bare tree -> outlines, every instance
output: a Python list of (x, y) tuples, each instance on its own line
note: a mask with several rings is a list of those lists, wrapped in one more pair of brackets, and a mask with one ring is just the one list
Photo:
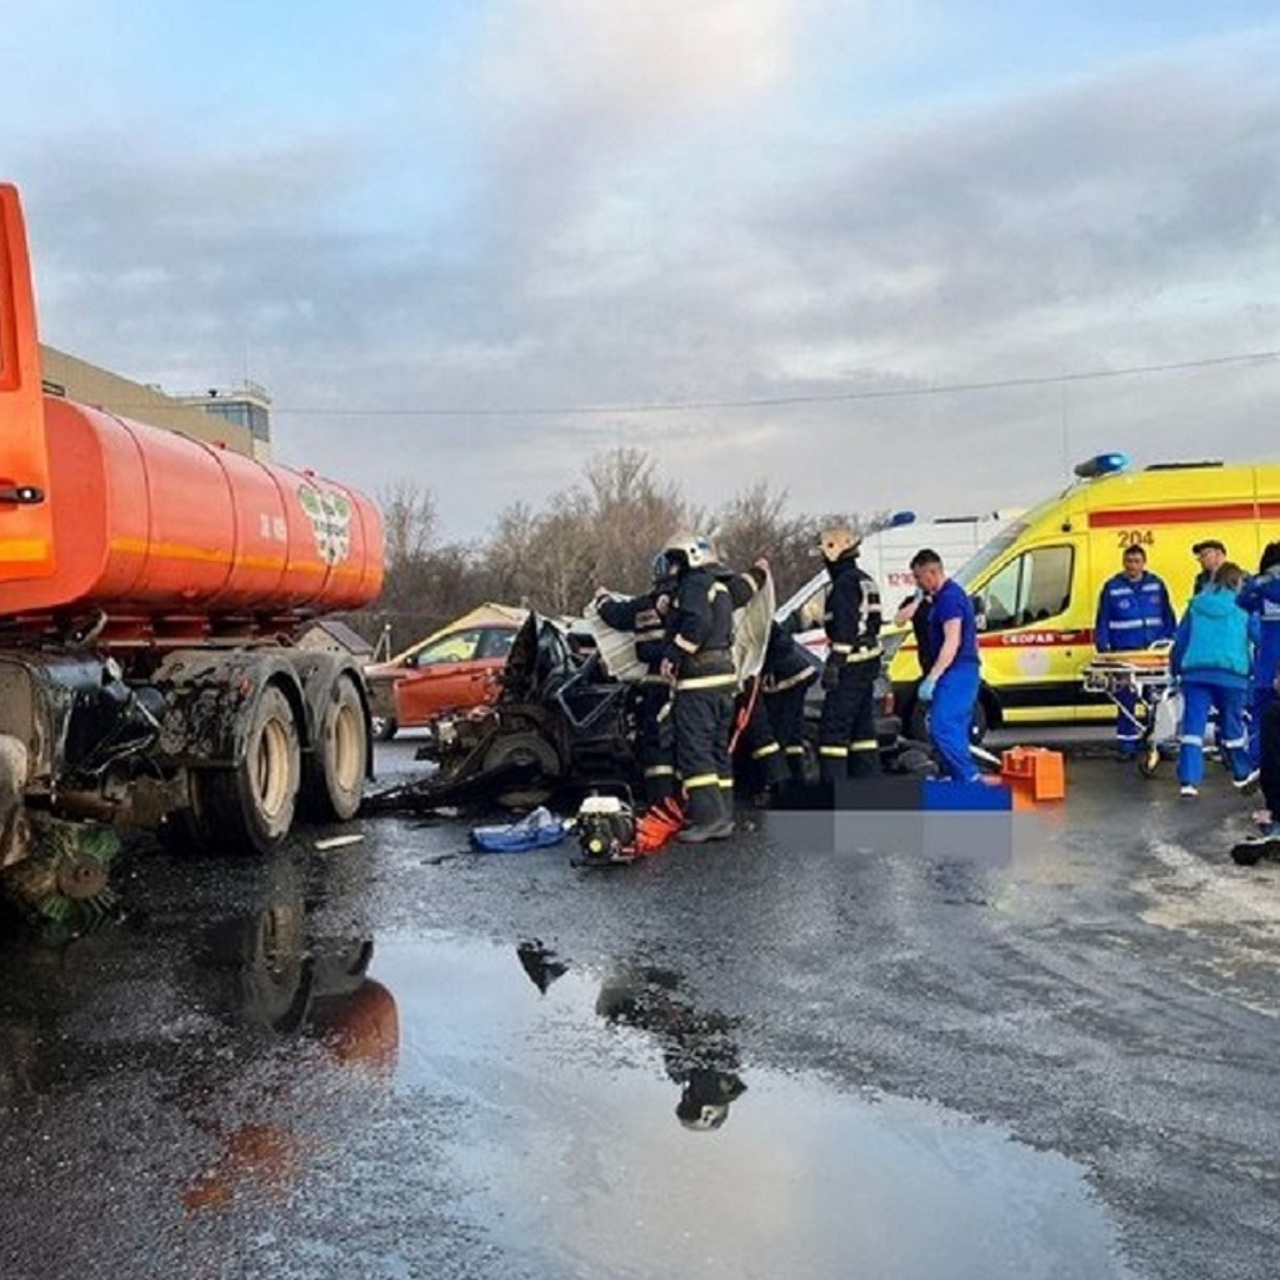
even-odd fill
[(437, 529), (438, 519), (434, 495), (412, 480), (402, 479), (379, 491), (377, 496), (383, 518), (387, 565), (392, 569), (401, 564), (424, 559), (433, 545)]
[(786, 515), (787, 492), (773, 492), (767, 481), (760, 481), (730, 500), (717, 514), (714, 527), (717, 546), (726, 564), (742, 569), (762, 555), (769, 559), (779, 598), (787, 596), (812, 575), (818, 566), (812, 555), (816, 540), (816, 532), (810, 517)]
[(622, 447), (595, 456), (585, 465), (584, 474), (589, 516), (594, 527), (595, 557), (592, 569), (593, 585), (602, 584), (626, 591), (641, 591), (650, 581), (653, 556), (675, 532), (691, 523), (693, 516), (676, 483), (659, 480), (655, 460), (642, 449)]
[(887, 523), (888, 513), (818, 517), (788, 514), (787, 497), (763, 479), (734, 497), (712, 516), (690, 506), (676, 483), (661, 478), (654, 458), (640, 448), (617, 448), (590, 458), (579, 479), (554, 494), (540, 510), (522, 501), (503, 509), (489, 538), (479, 545), (438, 544), (435, 498), (412, 481), (400, 481), (381, 494), (388, 551), (386, 585), (378, 603), (351, 619), (368, 638), (374, 641), (384, 625), (392, 626), (396, 647), (403, 647), (487, 600), (530, 607), (547, 614), (578, 614), (599, 584), (627, 592), (644, 590), (650, 580), (652, 557), (678, 529), (711, 534), (729, 565), (743, 568), (762, 554), (770, 559), (779, 596), (786, 597), (820, 566), (812, 556), (818, 531), (828, 523), (846, 523), (864, 534)]

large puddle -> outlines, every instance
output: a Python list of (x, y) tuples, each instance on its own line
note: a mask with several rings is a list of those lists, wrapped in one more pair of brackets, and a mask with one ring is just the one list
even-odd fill
[(369, 973), (394, 994), (401, 1022), (396, 1090), (455, 1099), (460, 1126), (449, 1155), (467, 1190), (465, 1205), (514, 1264), (534, 1275), (601, 1277), (874, 1277), (878, 1280), (1027, 1280), (1032, 1277), (1095, 1280), (1131, 1274), (1117, 1258), (1114, 1233), (1075, 1163), (1016, 1143), (1006, 1133), (927, 1105), (850, 1095), (813, 1078), (794, 1078), (740, 1058), (732, 1011), (699, 1008), (679, 975), (639, 966), (596, 971), (561, 966), (545, 951), (438, 937), (379, 940)]

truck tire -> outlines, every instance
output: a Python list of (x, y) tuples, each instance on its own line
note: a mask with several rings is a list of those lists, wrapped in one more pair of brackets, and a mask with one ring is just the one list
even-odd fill
[(202, 840), (207, 846), (245, 854), (270, 853), (283, 842), (291, 830), (299, 793), (301, 762), (298, 730), (293, 707), (280, 687), (270, 683), (262, 689), (252, 713), (242, 755), (231, 768), (203, 771), (198, 777), (200, 792), (197, 814)]
[(346, 821), (354, 817), (361, 804), (368, 751), (368, 724), (363, 701), (350, 676), (340, 675), (333, 683), (312, 754), (306, 758), (303, 780), (304, 806), (308, 816), (318, 821)]

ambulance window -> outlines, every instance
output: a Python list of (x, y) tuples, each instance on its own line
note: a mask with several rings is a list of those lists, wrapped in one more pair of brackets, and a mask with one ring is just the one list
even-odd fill
[(982, 592), (986, 630), (991, 631), (1007, 629), (1016, 625), (1016, 608), (1022, 565), (1025, 555), (1010, 562), (995, 574)]
[(1020, 626), (1046, 620), (1064, 612), (1070, 601), (1074, 549), (1069, 546), (1039, 548), (1029, 552), (1023, 558), (1025, 562), (1019, 600), (1019, 612)]
[(1006, 565), (995, 574), (982, 592), (986, 631), (996, 631), (1036, 624), (1060, 614), (1068, 607), (1070, 600), (1074, 549), (1068, 546), (1038, 548), (1028, 551)]

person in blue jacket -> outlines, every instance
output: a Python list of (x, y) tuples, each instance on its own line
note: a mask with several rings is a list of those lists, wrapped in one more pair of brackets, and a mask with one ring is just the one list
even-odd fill
[[(1123, 553), (1123, 571), (1109, 579), (1102, 587), (1095, 624), (1095, 645), (1100, 655), (1147, 648), (1153, 644), (1173, 638), (1177, 623), (1165, 582), (1146, 568), (1146, 554), (1140, 546), (1128, 546)], [(1134, 759), (1142, 735), (1142, 728), (1137, 718), (1138, 689), (1132, 683), (1116, 688), (1117, 715), (1116, 730), (1117, 745), (1121, 759)]]
[(1181, 796), (1189, 798), (1197, 797), (1204, 770), (1203, 737), (1211, 707), (1218, 711), (1219, 748), (1237, 789), (1246, 790), (1254, 780), (1250, 770), (1243, 713), (1250, 682), (1252, 662), (1249, 615), (1237, 604), (1237, 592), (1244, 575), (1238, 566), (1228, 562), (1219, 567), (1212, 583), (1194, 596), (1176, 631), (1170, 668), (1183, 694), (1183, 716), (1178, 769)]
[(1243, 586), (1238, 597), (1238, 604), (1257, 620), (1257, 642), (1254, 658), (1251, 712), (1250, 754), (1251, 769), (1259, 769), (1261, 762), (1261, 730), (1267, 710), (1277, 699), (1275, 683), (1280, 671), (1280, 542), (1271, 542), (1263, 550), (1258, 574)]
[(981, 778), (970, 749), (973, 711), (979, 693), (980, 663), (974, 607), (966, 591), (946, 574), (939, 554), (931, 549), (921, 549), (909, 563), (918, 584), (930, 598), (929, 627), (933, 662), (920, 684), (916, 697), (930, 706), (929, 732), (944, 775), (961, 782), (974, 783)]

